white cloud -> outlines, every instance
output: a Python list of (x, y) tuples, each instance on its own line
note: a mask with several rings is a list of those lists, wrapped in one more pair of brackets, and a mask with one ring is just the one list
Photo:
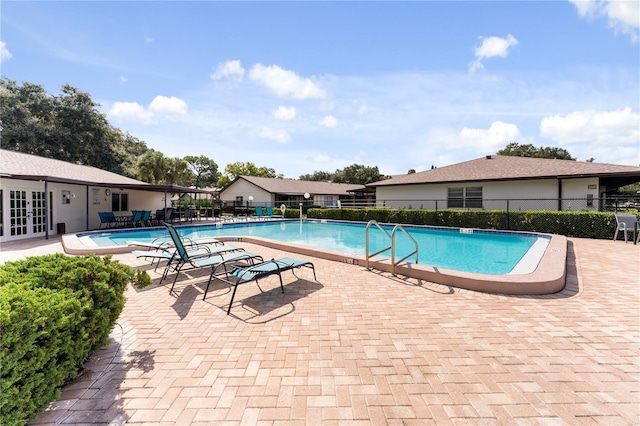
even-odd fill
[(158, 115), (187, 115), (187, 103), (180, 99), (175, 97), (156, 96), (147, 108), (136, 102), (114, 102), (107, 111), (107, 115), (112, 118), (122, 121), (140, 123), (145, 125), (154, 124)]
[(266, 128), (262, 128), (257, 133), (259, 137), (265, 139), (274, 140), (281, 143), (286, 143), (290, 142), (291, 138), (287, 131), (283, 129)]
[(0, 63), (4, 62), (12, 58), (12, 56), (11, 52), (7, 49), (6, 44), (4, 41), (0, 41)]
[(484, 69), (482, 62), (485, 59), (496, 57), (507, 57), (510, 49), (518, 44), (518, 40), (513, 35), (509, 34), (507, 38), (493, 37), (482, 38), (482, 44), (474, 50), (475, 60), (469, 64), (469, 72), (473, 73), (479, 69)]
[(270, 90), (280, 97), (290, 97), (296, 99), (322, 99), (326, 97), (326, 92), (315, 84), (311, 79), (301, 77), (292, 71), (286, 70), (276, 65), (269, 66), (265, 66), (261, 64), (255, 64), (248, 75), (254, 82)]
[(325, 117), (318, 123), (322, 126), (328, 128), (334, 128), (338, 125), (338, 121), (334, 116), (330, 115)]
[(122, 121), (137, 122), (144, 124), (151, 124), (153, 121), (153, 113), (147, 110), (141, 105), (136, 102), (114, 102), (107, 114), (111, 117)]
[(296, 116), (297, 112), (295, 107), (290, 107), (290, 108), (283, 106), (279, 106), (276, 110), (272, 112), (272, 114), (276, 119), (284, 121), (288, 121), (294, 119)]
[(470, 128), (464, 127), (459, 134), (459, 140), (462, 146), (467, 148), (492, 149), (505, 146), (509, 143), (522, 140), (518, 127), (514, 124), (498, 121), (492, 123), (489, 129)]
[(155, 113), (177, 115), (186, 115), (188, 108), (186, 102), (178, 98), (174, 97), (156, 96), (152, 101), (149, 107), (149, 110)]
[(125, 76), (121, 76), (119, 79), (120, 82), (123, 83), (123, 84), (128, 82), (128, 80)]
[(242, 81), (244, 76), (245, 70), (242, 66), (240, 60), (231, 60), (224, 63), (219, 64), (215, 72), (210, 76), (214, 80), (220, 80), (224, 78), (234, 81), (238, 82)]
[(144, 39), (145, 44), (150, 44), (154, 42), (154, 39), (153, 38), (149, 36), (145, 36)]
[(632, 112), (631, 108), (627, 107), (621, 110), (609, 111), (601, 111), (591, 110), (574, 112), (564, 116), (557, 115), (543, 118), (540, 124), (540, 132), (542, 136), (552, 139), (563, 145), (567, 145), (584, 142), (608, 146), (635, 144), (636, 148), (640, 142), (640, 114)]
[(569, 0), (577, 9), (579, 16), (588, 20), (592, 20), (601, 16), (608, 18), (609, 26), (617, 33), (628, 34), (633, 42), (637, 43), (640, 37), (640, 2), (637, 0)]
[(314, 162), (319, 163), (327, 163), (331, 161), (332, 159), (331, 157), (325, 154), (317, 154), (313, 159)]

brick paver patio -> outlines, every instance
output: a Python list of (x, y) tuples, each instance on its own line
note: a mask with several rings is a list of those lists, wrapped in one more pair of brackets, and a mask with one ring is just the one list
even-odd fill
[[(178, 295), (169, 295), (167, 283), (142, 290), (128, 289), (126, 307), (112, 334), (114, 343), (93, 355), (82, 377), (63, 389), (62, 397), (31, 424), (277, 425), (462, 424), (579, 424), (640, 425), (640, 245), (616, 241), (570, 239), (567, 288), (559, 294), (542, 297), (514, 297), (483, 294), (365, 270), (361, 267), (291, 254), (315, 263), (318, 282), (308, 270), (285, 274), (285, 295), (281, 293), (275, 278), (239, 287), (231, 317), (225, 314), (231, 291), (216, 282), (205, 301), (201, 300), (207, 277), (201, 274), (177, 284)], [(285, 252), (240, 242), (242, 247), (270, 258), (291, 255)], [(127, 254), (114, 257), (133, 266), (149, 266)], [(3, 254), (8, 255), (12, 245), (3, 245)], [(54, 241), (48, 250), (60, 250)]]

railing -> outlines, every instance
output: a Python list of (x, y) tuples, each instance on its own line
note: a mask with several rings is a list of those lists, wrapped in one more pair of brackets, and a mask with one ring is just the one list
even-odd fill
[[(370, 258), (376, 256), (389, 250), (391, 250), (391, 257), (392, 275), (395, 275), (396, 266), (413, 255), (415, 255), (415, 263), (418, 263), (418, 245), (414, 238), (400, 225), (396, 225), (390, 233), (383, 228), (377, 221), (372, 220), (367, 223), (365, 234), (365, 250), (366, 268), (370, 271)], [(370, 247), (370, 229), (372, 225), (377, 227), (381, 231), (391, 240), (390, 245), (371, 254), (369, 253)], [(400, 231), (406, 235), (414, 245), (415, 249), (410, 253), (397, 261), (395, 260), (396, 250), (395, 239), (397, 231)]]
[(637, 212), (640, 207), (640, 195), (630, 196), (618, 195), (604, 198), (581, 198), (577, 197), (569, 198), (485, 198), (481, 200), (473, 200), (466, 206), (462, 200), (436, 199), (399, 199), (391, 200), (381, 199), (373, 200), (351, 199), (341, 200), (341, 208), (394, 208), (428, 210), (480, 210), (529, 211), (607, 211), (616, 212), (629, 210)]
[[(415, 254), (415, 263), (418, 264), (418, 245), (415, 239), (400, 225), (396, 225), (392, 231), (391, 235), (392, 245), (391, 253), (392, 255), (391, 259), (392, 267), (392, 274), (395, 275), (395, 269), (398, 264)], [(395, 259), (396, 250), (395, 245), (395, 236), (397, 231), (400, 231), (404, 233), (414, 245), (415, 249), (410, 253), (401, 259), (397, 261)]]
[[(392, 249), (393, 247), (393, 242), (391, 234), (387, 231), (380, 225), (374, 220), (372, 220), (367, 223), (365, 231), (365, 250), (366, 268), (371, 270), (369, 263), (370, 258)], [(370, 247), (370, 233), (369, 231), (372, 225), (375, 225), (384, 234), (388, 236), (391, 241), (390, 245), (372, 254), (369, 253)]]

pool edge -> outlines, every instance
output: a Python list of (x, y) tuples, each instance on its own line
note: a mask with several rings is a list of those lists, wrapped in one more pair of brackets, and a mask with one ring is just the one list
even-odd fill
[[(536, 269), (532, 273), (499, 275), (477, 274), (432, 267), (418, 264), (400, 264), (395, 269), (396, 274), (463, 289), (487, 293), (511, 295), (543, 295), (557, 293), (565, 287), (567, 267), (566, 263), (568, 242), (566, 237), (553, 234)], [(366, 261), (364, 257), (327, 250), (323, 250), (256, 237), (238, 236), (240, 237), (220, 237), (220, 241), (232, 241), (252, 243), (279, 250), (366, 267)], [(89, 247), (82, 244), (75, 234), (67, 234), (62, 236), (62, 244), (66, 253), (75, 255), (90, 254), (124, 254), (138, 248), (131, 246), (117, 246), (105, 248)], [(369, 266), (380, 271), (392, 273), (392, 266), (388, 260), (369, 261)]]

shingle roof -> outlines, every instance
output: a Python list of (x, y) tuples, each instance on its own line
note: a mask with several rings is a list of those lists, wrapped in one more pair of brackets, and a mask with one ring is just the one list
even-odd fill
[(308, 193), (312, 194), (339, 195), (348, 195), (350, 191), (364, 190), (364, 185), (311, 181), (307, 181), (288, 179), (281, 179), (247, 176), (240, 176), (239, 178), (244, 179), (253, 184), (270, 193), (287, 194), (301, 194)]
[(590, 162), (523, 157), (493, 155), (413, 174), (398, 175), (386, 180), (368, 184), (367, 187), (374, 187), (396, 185), (474, 181), (511, 180), (551, 178), (561, 178), (599, 176), (597, 177), (616, 176), (623, 175), (640, 177), (640, 167)]
[(14, 151), (0, 149), (0, 175), (14, 178), (47, 180), (53, 182), (81, 183), (123, 185), (148, 185), (150, 184), (90, 166), (86, 166)]

